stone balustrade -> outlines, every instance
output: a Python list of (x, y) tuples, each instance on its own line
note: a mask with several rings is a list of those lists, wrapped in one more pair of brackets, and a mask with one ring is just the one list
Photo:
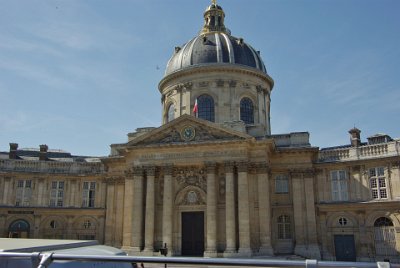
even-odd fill
[(319, 162), (327, 162), (346, 161), (350, 161), (381, 157), (400, 156), (400, 140), (396, 140), (391, 142), (379, 144), (367, 145), (356, 147), (334, 148), (321, 150), (319, 153)]
[(67, 174), (99, 174), (104, 172), (104, 165), (100, 162), (62, 162), (40, 161), (20, 160), (4, 159), (0, 159), (0, 171), (15, 172), (31, 172), (44, 173)]

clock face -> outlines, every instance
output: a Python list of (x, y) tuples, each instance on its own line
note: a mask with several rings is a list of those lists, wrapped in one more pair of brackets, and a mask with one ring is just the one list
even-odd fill
[(182, 139), (186, 141), (190, 141), (190, 140), (194, 139), (195, 135), (195, 131), (194, 127), (190, 126), (185, 126), (181, 131), (181, 135)]

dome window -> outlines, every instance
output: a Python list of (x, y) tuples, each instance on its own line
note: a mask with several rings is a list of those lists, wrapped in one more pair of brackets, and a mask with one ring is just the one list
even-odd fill
[(170, 104), (168, 108), (167, 121), (168, 122), (173, 121), (171, 120), (175, 119), (175, 108), (173, 104)]
[(254, 124), (254, 106), (252, 100), (246, 97), (240, 101), (240, 119), (246, 124)]
[(202, 95), (197, 98), (198, 102), (198, 118), (199, 118), (213, 122), (215, 122), (215, 114), (214, 101), (212, 97), (208, 95), (204, 94), (205, 95)]

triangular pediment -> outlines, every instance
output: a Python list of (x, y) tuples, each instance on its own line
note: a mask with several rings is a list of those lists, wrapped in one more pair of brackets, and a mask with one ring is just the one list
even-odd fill
[(253, 137), (245, 133), (242, 133), (234, 130), (219, 126), (218, 124), (194, 117), (190, 115), (184, 115), (166, 124), (128, 142), (128, 147), (159, 145), (185, 144), (196, 143), (203, 143), (223, 141), (236, 141), (254, 139)]

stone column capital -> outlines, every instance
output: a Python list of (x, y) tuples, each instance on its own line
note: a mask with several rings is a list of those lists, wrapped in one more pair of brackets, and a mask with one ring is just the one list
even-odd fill
[(206, 168), (207, 173), (215, 173), (216, 169), (216, 162), (207, 161), (209, 162), (205, 162), (204, 164)]
[(230, 161), (225, 161), (224, 163), (224, 167), (225, 173), (234, 173), (235, 163)]
[(144, 170), (142, 166), (133, 166), (130, 172), (130, 175), (133, 176), (143, 176), (144, 172)]
[(257, 174), (268, 174), (270, 173), (270, 169), (269, 165), (265, 162), (256, 162), (258, 163), (254, 163), (254, 166), (256, 170)]
[(144, 167), (145, 170), (147, 175), (150, 176), (155, 176), (156, 171), (156, 167), (154, 166), (148, 166)]
[(165, 175), (172, 175), (174, 170), (174, 166), (171, 164), (167, 165), (166, 165), (162, 167), (162, 169)]
[(249, 166), (250, 168), (250, 163), (247, 161), (241, 161), (237, 163), (238, 172), (248, 172)]

